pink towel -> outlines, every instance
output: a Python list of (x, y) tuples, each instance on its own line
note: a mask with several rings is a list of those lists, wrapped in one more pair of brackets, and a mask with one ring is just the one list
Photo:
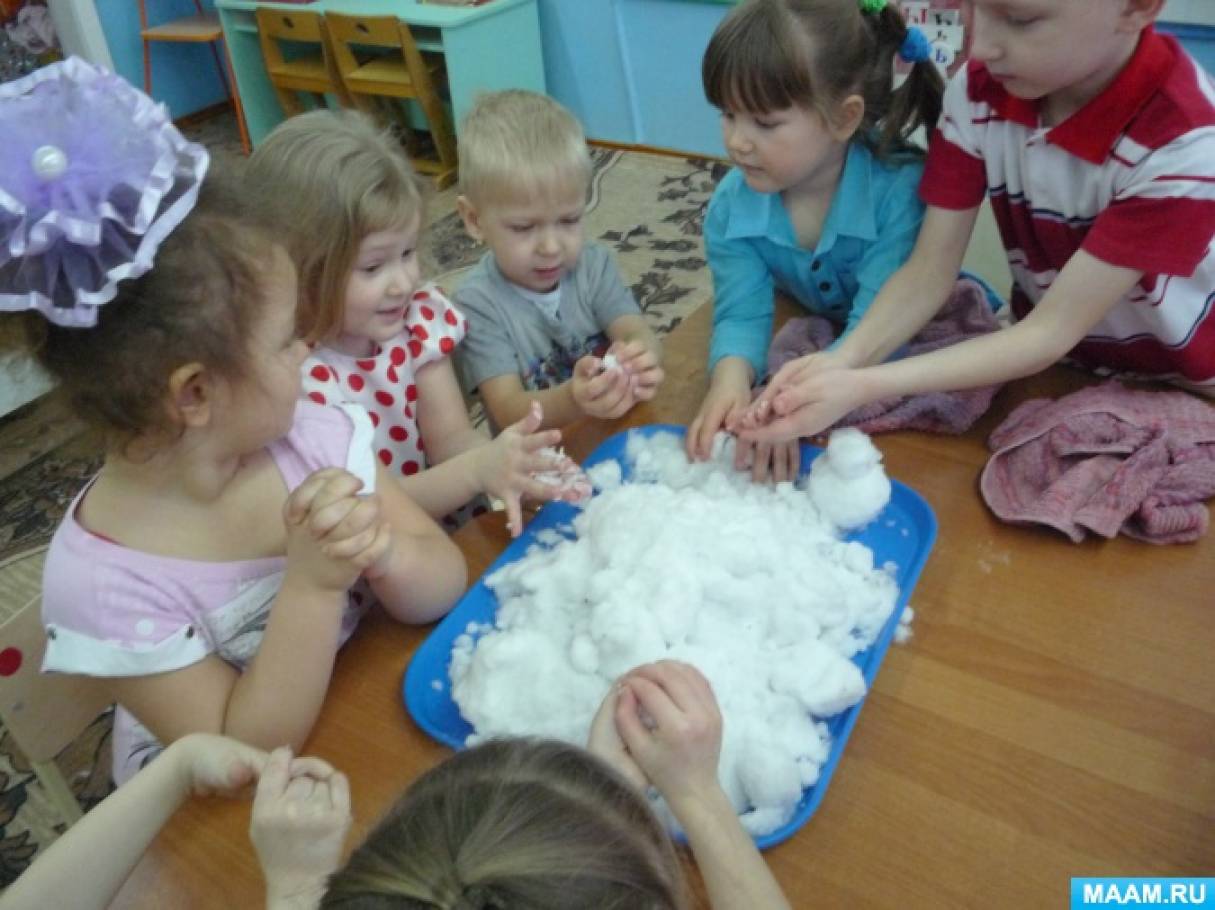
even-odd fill
[(1009, 522), (1040, 523), (1056, 528), (1078, 543), (1088, 530), (1110, 539), (1118, 533), (1159, 544), (1195, 541), (1206, 532), (1210, 517), (1203, 501), (1215, 495), (1215, 406), (1180, 390), (1139, 391), (1111, 382), (1081, 390), (1054, 401), (1040, 398), (1023, 403), (992, 433), (988, 444), (993, 453), (979, 480), (983, 497), (997, 517)]
[[(855, 426), (868, 434), (907, 429), (956, 434), (964, 433), (987, 411), (999, 385), (965, 390), (893, 397), (869, 403), (845, 415), (835, 426)], [(959, 280), (940, 312), (907, 346), (902, 356), (921, 354), (996, 330), (999, 326), (982, 286), (973, 280), (963, 278)], [(834, 330), (830, 322), (822, 317), (813, 316), (789, 320), (774, 337), (768, 356), (768, 368), (772, 374), (788, 361), (826, 348), (834, 339)]]

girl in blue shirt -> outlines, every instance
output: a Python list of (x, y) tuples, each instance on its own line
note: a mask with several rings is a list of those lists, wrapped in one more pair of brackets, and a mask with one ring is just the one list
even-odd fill
[[(702, 77), (707, 99), (722, 112), (723, 140), (735, 168), (722, 180), (709, 205), (703, 234), (715, 288), (714, 325), (709, 358), (710, 388), (686, 438), (689, 458), (708, 459), (716, 432), (731, 429), (751, 402), (751, 386), (765, 377), (776, 289), (787, 293), (810, 312), (826, 316), (847, 332), (857, 323), (885, 281), (903, 264), (914, 246), (925, 206), (916, 197), (923, 156), (908, 143), (908, 135), (921, 126), (931, 131), (940, 113), (943, 81), (929, 58), (928, 39), (917, 29), (907, 27), (894, 4), (883, 0), (744, 0), (717, 27), (703, 58)], [(756, 481), (793, 479), (798, 474), (798, 443), (747, 443), (737, 440), (735, 467), (751, 467)], [(895, 56), (913, 63), (910, 75), (899, 89), (892, 88)]]

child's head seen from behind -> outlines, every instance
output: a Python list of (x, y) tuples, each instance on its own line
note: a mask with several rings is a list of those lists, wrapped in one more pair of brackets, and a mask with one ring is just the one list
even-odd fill
[(546, 910), (570, 907), (591, 907), (607, 910), (641, 907), (670, 910), (687, 906), (679, 863), (666, 833), (642, 797), (625, 780), (585, 750), (553, 741), (503, 738), (459, 753), (417, 779), (331, 881), (322, 907), (523, 907)]
[(815, 160), (830, 143), (845, 143), (855, 138), (872, 146), (879, 154), (905, 150), (907, 137), (921, 125), (931, 131), (941, 110), (942, 79), (930, 60), (916, 62), (903, 86), (894, 91), (894, 61), (909, 32), (894, 2), (869, 12), (856, 0), (747, 0), (728, 13), (714, 33), (702, 61), (703, 86), (708, 101), (723, 112), (723, 134), (728, 151), (756, 190), (776, 193), (812, 175)]
[(290, 118), (275, 129), (250, 158), (249, 175), (253, 191), (287, 241), (298, 268), (300, 289), (299, 332), (307, 342), (318, 342), (356, 356), (366, 356), (404, 329), (410, 298), (421, 279), (416, 247), (424, 213), (423, 187), (397, 140), (359, 112), (321, 110)]
[(462, 123), (459, 145), (460, 186), (459, 209), (470, 236), (488, 245), (502, 274), (514, 284), (537, 293), (550, 292), (575, 265), (584, 245), (583, 219), (591, 173), (591, 163), (582, 128), (566, 109), (547, 96), (525, 91), (511, 90), (480, 96)]

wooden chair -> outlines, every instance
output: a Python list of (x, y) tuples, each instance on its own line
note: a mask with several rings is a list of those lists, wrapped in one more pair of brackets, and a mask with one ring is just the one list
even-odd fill
[[(274, 9), (258, 6), (255, 13), (266, 72), (286, 116), (290, 117), (305, 112), (297, 93), (302, 92), (310, 93), (320, 109), (327, 106), (325, 94), (335, 94), (343, 106), (350, 107), (351, 103), (333, 61), (324, 20), (320, 14), (301, 11)], [(280, 43), (285, 41), (316, 45), (319, 50), (301, 56), (285, 57)]]
[[(440, 190), (454, 182), (457, 171), (456, 143), (450, 118), (434, 84), (442, 78), (444, 68), (441, 56), (425, 56), (419, 49), (407, 24), (394, 17), (352, 16), (329, 12), (325, 16), (338, 73), (356, 107), (375, 114), (375, 99), (391, 100), (388, 110), (404, 128), (403, 137), (412, 161), (420, 173), (432, 175)], [(434, 157), (424, 157), (397, 100), (416, 100), (424, 115), (433, 141)], [(354, 48), (394, 49), (400, 53), (360, 59)]]
[(43, 675), (40, 671), (46, 643), (40, 613), (41, 597), (34, 597), (0, 625), (0, 719), (30, 761), (35, 774), (46, 791), (51, 802), (70, 826), (83, 815), (82, 810), (56, 763), (54, 758), (86, 729), (110, 703), (82, 677), (54, 674)]
[(149, 25), (146, 0), (139, 0), (139, 8), (144, 70), (144, 90), (148, 95), (152, 95), (152, 72), (150, 47), (153, 42), (183, 43), (210, 43), (217, 72), (233, 107), (243, 150), (248, 155), (251, 147), (241, 103), (230, 61), (225, 50), (223, 62), (220, 57), (218, 43), (224, 39), (218, 16), (214, 11), (204, 11), (200, 0), (193, 0), (198, 14), (154, 25)]

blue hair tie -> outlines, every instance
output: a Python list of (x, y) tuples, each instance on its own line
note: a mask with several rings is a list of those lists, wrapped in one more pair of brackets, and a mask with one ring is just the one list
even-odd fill
[(909, 26), (898, 52), (899, 57), (904, 61), (914, 64), (928, 60), (931, 55), (931, 45), (925, 33), (919, 28), (915, 26)]

